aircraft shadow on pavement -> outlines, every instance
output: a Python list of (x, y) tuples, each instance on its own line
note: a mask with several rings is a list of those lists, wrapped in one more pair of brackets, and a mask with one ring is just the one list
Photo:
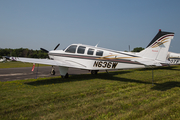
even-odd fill
[[(114, 75), (123, 74), (129, 73), (134, 71), (114, 71), (116, 72), (104, 73), (100, 73), (96, 75), (87, 74), (77, 75), (69, 76), (71, 77), (66, 79), (62, 78), (48, 78), (45, 80), (39, 80), (32, 82), (26, 82), (25, 84), (29, 85), (38, 86), (52, 84), (56, 84), (68, 82), (82, 81), (86, 80), (99, 79), (109, 80), (125, 82), (131, 82), (143, 84), (151, 84), (152, 86), (152, 82), (139, 80), (123, 78), (121, 77), (117, 77)], [(152, 90), (165, 91), (169, 89), (171, 89), (175, 87), (180, 87), (180, 82), (174, 81), (168, 81), (170, 82), (158, 83), (153, 83)]]

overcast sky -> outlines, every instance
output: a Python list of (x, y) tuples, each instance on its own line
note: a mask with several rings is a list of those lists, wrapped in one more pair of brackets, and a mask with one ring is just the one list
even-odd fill
[(0, 0), (0, 48), (27, 48), (31, 49), (38, 50), (42, 47), (48, 50), (52, 50), (59, 43), (62, 45), (57, 49), (62, 49), (73, 43), (79, 43), (91, 45), (95, 46), (98, 42), (99, 43), (98, 47), (102, 47), (117, 50), (128, 50), (128, 46), (131, 45), (131, 50), (136, 47), (146, 47), (161, 28), (162, 31), (175, 32), (175, 37), (171, 43), (170, 50), (172, 52), (176, 52), (180, 53), (180, 0)]

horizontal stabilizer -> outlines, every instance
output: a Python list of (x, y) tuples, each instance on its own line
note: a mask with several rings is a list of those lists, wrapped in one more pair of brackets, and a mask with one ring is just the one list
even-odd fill
[[(162, 63), (161, 65), (160, 61), (153, 60), (143, 59), (138, 59), (140, 60), (136, 60), (134, 61), (142, 64), (146, 66), (162, 66)], [(133, 60), (132, 59), (132, 61), (133, 61)]]

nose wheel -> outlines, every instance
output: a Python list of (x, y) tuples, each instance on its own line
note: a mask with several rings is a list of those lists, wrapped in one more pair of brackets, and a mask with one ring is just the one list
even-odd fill
[(55, 75), (55, 70), (52, 70), (51, 73), (51, 75)]
[(52, 69), (50, 73), (51, 75), (55, 75), (55, 70), (52, 65)]

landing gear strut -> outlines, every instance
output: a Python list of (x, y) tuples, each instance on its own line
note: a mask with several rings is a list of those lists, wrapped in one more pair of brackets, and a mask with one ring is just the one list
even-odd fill
[(98, 70), (91, 70), (91, 74), (94, 75), (96, 75), (98, 72)]

